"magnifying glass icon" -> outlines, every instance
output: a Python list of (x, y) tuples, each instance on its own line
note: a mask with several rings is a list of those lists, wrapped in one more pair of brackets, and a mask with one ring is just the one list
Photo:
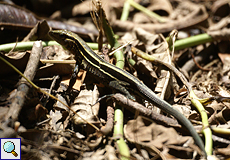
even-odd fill
[(9, 141), (8, 141), (4, 143), (3, 147), (4, 151), (8, 153), (12, 153), (16, 158), (18, 155), (14, 150), (15, 150), (15, 146), (13, 142)]

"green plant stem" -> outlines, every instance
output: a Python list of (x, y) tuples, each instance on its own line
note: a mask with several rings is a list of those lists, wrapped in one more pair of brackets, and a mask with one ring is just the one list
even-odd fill
[(131, 66), (133, 66), (137, 63), (136, 62), (134, 59), (130, 58), (129, 57), (128, 61)]
[(129, 15), (130, 3), (129, 4), (128, 0), (126, 0), (124, 3), (122, 14), (120, 20), (122, 21), (126, 21), (127, 20)]
[[(114, 121), (115, 122), (114, 129), (114, 135), (112, 135), (116, 138), (118, 138), (117, 141), (118, 146), (121, 157), (121, 160), (129, 160), (130, 155), (128, 146), (124, 140), (123, 135), (123, 121), (124, 117), (123, 112), (123, 107), (120, 106), (116, 104), (115, 106)], [(123, 60), (123, 54), (116, 53), (115, 55), (114, 53), (114, 57), (116, 57), (118, 63), (119, 61), (119, 60)], [(122, 62), (117, 64), (118, 67), (122, 68), (123, 66)]]
[(160, 16), (157, 14), (151, 11), (140, 5), (132, 0), (127, 0), (130, 4), (131, 5), (135, 8), (143, 12), (149, 16), (153, 18), (154, 18), (160, 22), (165, 22), (165, 19)]
[[(14, 51), (23, 50), (31, 50), (33, 46), (34, 41), (29, 41), (31, 42), (24, 42), (12, 43), (4, 44), (0, 45), (0, 51), (2, 51), (9, 52), (13, 47), (14, 49)], [(43, 41), (42, 43), (43, 47), (54, 45), (61, 45), (55, 41)], [(87, 43), (91, 48), (95, 50), (98, 49), (98, 44), (96, 43)]]
[(115, 123), (114, 128), (114, 135), (113, 135), (116, 140), (117, 138), (117, 143), (119, 151), (121, 158), (121, 160), (129, 160), (130, 155), (129, 152), (129, 148), (127, 146), (126, 142), (124, 141), (123, 134), (123, 117), (124, 119), (123, 111), (123, 107), (122, 107), (118, 105), (116, 105), (116, 107), (114, 115), (115, 115), (114, 118)]
[(230, 129), (226, 128), (225, 128), (211, 127), (211, 130), (216, 133), (226, 135), (230, 135)]
[(201, 34), (190, 37), (183, 39), (177, 40), (174, 45), (176, 51), (177, 50), (183, 49), (187, 48), (202, 44), (208, 43), (209, 42), (213, 42), (214, 40), (211, 36), (206, 33), (202, 34)]
[[(112, 135), (116, 138), (117, 137), (119, 138), (116, 140), (122, 160), (129, 160), (130, 155), (128, 146), (127, 145), (124, 140), (123, 135), (123, 120), (124, 116), (123, 115), (123, 108), (120, 106), (119, 105), (115, 105), (114, 122), (115, 120), (114, 131), (114, 135)], [(116, 37), (107, 19), (106, 18), (105, 12), (103, 11), (102, 19), (102, 23), (104, 31), (105, 34), (112, 48), (113, 47), (118, 48), (120, 45), (116, 38)], [(116, 60), (116, 66), (122, 69), (123, 69), (125, 63), (124, 62), (123, 50), (119, 50), (114, 53), (114, 56)]]
[[(175, 50), (186, 49), (184, 48), (192, 47), (197, 45), (202, 44), (209, 42), (213, 42), (214, 41), (212, 37), (205, 33), (206, 34), (202, 34), (190, 37), (183, 39), (178, 40), (176, 41), (174, 47), (175, 45)], [(33, 45), (34, 41), (30, 41), (32, 42), (19, 42), (18, 41), (17, 46), (16, 43), (12, 43), (4, 44), (0, 45), (0, 51), (3, 51), (8, 52), (13, 48), (15, 47), (14, 51), (15, 50), (31, 50), (31, 49)], [(54, 41), (43, 41), (42, 43), (43, 47), (53, 45), (61, 45)], [(86, 43), (93, 49), (95, 50), (98, 49), (98, 44), (96, 43), (88, 43), (90, 42)], [(118, 44), (113, 47), (119, 47), (120, 45)], [(16, 47), (14, 46), (16, 45)]]
[[(110, 25), (109, 26), (109, 22), (108, 22), (105, 17), (103, 20), (103, 28), (106, 36), (108, 40), (111, 47), (113, 47), (117, 48), (121, 46), (120, 44), (115, 37), (115, 35)], [(118, 50), (118, 51), (114, 53), (114, 57), (115, 57), (117, 61), (116, 62), (116, 66), (122, 68), (124, 68), (124, 63), (125, 65), (124, 60), (123, 52), (122, 50)]]
[(198, 98), (195, 94), (193, 90), (191, 90), (189, 95), (191, 99), (192, 104), (196, 107), (199, 112), (201, 116), (202, 121), (203, 129), (202, 131), (205, 137), (205, 149), (208, 156), (211, 155), (212, 155), (212, 149), (213, 145), (212, 138), (212, 133), (210, 127), (209, 129), (208, 117), (206, 112), (203, 106), (198, 99)]
[[(31, 50), (33, 46), (34, 41), (29, 41), (31, 42), (25, 42), (11, 43), (0, 45), (0, 51), (2, 51), (9, 52), (13, 47), (14, 49), (15, 50)], [(53, 45), (57, 45), (57, 42), (53, 41), (45, 41), (47, 42), (42, 42), (43, 48), (44, 46)]]

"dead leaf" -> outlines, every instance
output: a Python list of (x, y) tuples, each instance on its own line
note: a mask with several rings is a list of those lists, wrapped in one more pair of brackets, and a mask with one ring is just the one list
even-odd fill
[[(96, 116), (98, 115), (99, 109), (99, 103), (95, 104), (99, 96), (99, 93), (96, 85), (95, 85), (93, 90), (86, 90), (88, 89), (81, 90), (78, 96), (74, 101), (74, 104), (70, 107), (75, 111), (83, 118), (89, 122), (93, 123), (97, 122)], [(74, 115), (73, 120), (75, 125), (80, 124), (85, 124), (85, 121), (84, 121), (79, 117), (76, 115)], [(93, 105), (94, 104), (96, 105)]]
[[(30, 54), (29, 52), (11, 52), (11, 54), (10, 55), (6, 54), (6, 55), (1, 54), (0, 56), (1, 56), (16, 67), (18, 69), (21, 71), (23, 71), (25, 68), (29, 58)], [(16, 75), (17, 73), (10, 67), (5, 63), (3, 62), (0, 63), (0, 68), (5, 68), (0, 70), (0, 76), (3, 77), (5, 75)]]
[(58, 122), (62, 117), (62, 115), (60, 111), (55, 110), (54, 113), (51, 109), (50, 113), (50, 117), (51, 119), (50, 124), (51, 128), (55, 131), (63, 130), (62, 123), (63, 122)]
[(162, 16), (167, 16), (171, 14), (173, 10), (172, 6), (169, 0), (160, 0), (162, 1), (156, 0), (152, 0), (149, 2), (151, 2), (149, 7), (147, 8), (150, 10)]
[(222, 148), (216, 149), (215, 153), (217, 154), (221, 154), (227, 157), (224, 158), (230, 157), (230, 147), (226, 147), (228, 148)]
[(105, 156), (105, 149), (98, 149), (95, 151), (91, 152), (87, 152), (83, 153), (83, 157), (82, 160), (102, 160), (106, 159)]
[(230, 12), (229, 11), (230, 9), (229, 0), (218, 0), (214, 2), (211, 9), (213, 15), (216, 16), (220, 17), (221, 18), (228, 16)]
[(152, 19), (148, 16), (146, 14), (140, 13), (136, 13), (133, 18), (133, 21), (131, 21), (137, 24), (149, 23), (153, 22), (151, 21)]
[[(69, 111), (69, 109), (64, 105), (60, 102), (58, 101), (57, 100), (54, 106), (57, 110), (61, 110), (62, 109), (66, 111)], [(57, 98), (63, 102), (67, 105), (68, 105), (64, 97), (59, 94), (57, 94)]]
[(228, 53), (218, 53), (218, 55), (221, 60), (223, 64), (223, 73), (228, 72), (229, 72), (230, 64), (230, 57)]
[[(135, 31), (137, 39), (140, 39), (144, 44), (146, 52), (152, 55), (158, 59), (168, 63), (171, 64), (170, 53), (169, 54), (168, 44), (162, 38), (159, 34), (153, 34), (144, 30), (140, 28), (137, 28), (133, 31)], [(147, 61), (143, 59), (138, 57), (137, 60), (139, 61), (135, 64), (141, 66), (142, 70), (146, 70), (150, 73), (152, 77), (156, 78), (156, 74), (158, 75), (159, 75), (158, 79), (157, 80), (157, 84), (154, 90), (155, 92), (160, 93), (161, 93), (161, 98), (166, 98), (170, 97), (171, 93), (171, 88), (170, 90), (171, 85), (169, 85), (170, 74), (171, 73), (167, 71), (163, 69), (162, 70), (162, 66), (159, 66), (157, 72), (157, 73), (154, 72), (153, 69), (152, 63)]]
[(106, 150), (105, 157), (109, 159), (110, 160), (118, 160), (118, 158), (116, 156), (116, 152), (114, 147), (110, 145), (106, 145), (105, 150)]
[(148, 124), (149, 122), (144, 121), (140, 115), (136, 120), (131, 120), (125, 125), (124, 130), (125, 137), (131, 142), (134, 143), (143, 143), (149, 146), (155, 146), (160, 149), (164, 148), (162, 147), (167, 147), (167, 145), (182, 145), (190, 139), (191, 139), (191, 137), (185, 136), (181, 136), (172, 128), (167, 128), (163, 126), (155, 124), (155, 123)]

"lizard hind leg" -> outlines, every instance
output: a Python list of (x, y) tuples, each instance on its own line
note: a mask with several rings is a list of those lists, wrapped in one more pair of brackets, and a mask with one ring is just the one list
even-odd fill
[(110, 87), (119, 91), (124, 94), (127, 98), (132, 100), (135, 101), (136, 101), (135, 97), (131, 95), (127, 89), (124, 87), (129, 85), (129, 83), (122, 81), (110, 81), (109, 85)]

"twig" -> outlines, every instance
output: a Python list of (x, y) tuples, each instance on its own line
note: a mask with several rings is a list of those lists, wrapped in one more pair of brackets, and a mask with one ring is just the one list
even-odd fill
[[(49, 92), (47, 93), (51, 94), (52, 91), (55, 86), (56, 82), (60, 77), (59, 75), (56, 76), (55, 77), (54, 75), (53, 80), (49, 89)], [(48, 101), (49, 97), (48, 95), (43, 103), (44, 108), (45, 107)]]
[(112, 132), (114, 121), (114, 109), (112, 105), (112, 101), (108, 101), (107, 112), (107, 120), (106, 125), (101, 128), (100, 130), (102, 134), (107, 135)]
[(116, 102), (118, 104), (130, 111), (134, 113), (137, 111), (139, 112), (139, 114), (150, 119), (159, 124), (162, 124), (167, 126), (171, 126), (178, 127), (180, 126), (177, 121), (171, 118), (167, 117), (166, 116), (155, 113), (153, 110), (149, 109), (138, 103), (126, 98), (125, 96), (119, 93), (117, 93), (112, 96)]
[[(10, 108), (6, 116), (5, 115), (5, 120), (9, 119), (11, 117), (13, 121), (16, 121), (18, 118), (19, 113), (24, 105), (26, 100), (27, 95), (31, 86), (27, 81), (26, 83), (26, 79), (22, 78), (21, 79), (19, 82), (19, 85), (17, 89), (17, 92), (13, 101), (10, 106)], [(40, 41), (36, 41), (33, 46), (28, 63), (25, 70), (24, 75), (31, 81), (32, 81), (36, 73), (37, 68), (39, 63), (40, 56), (42, 51), (42, 42)]]

